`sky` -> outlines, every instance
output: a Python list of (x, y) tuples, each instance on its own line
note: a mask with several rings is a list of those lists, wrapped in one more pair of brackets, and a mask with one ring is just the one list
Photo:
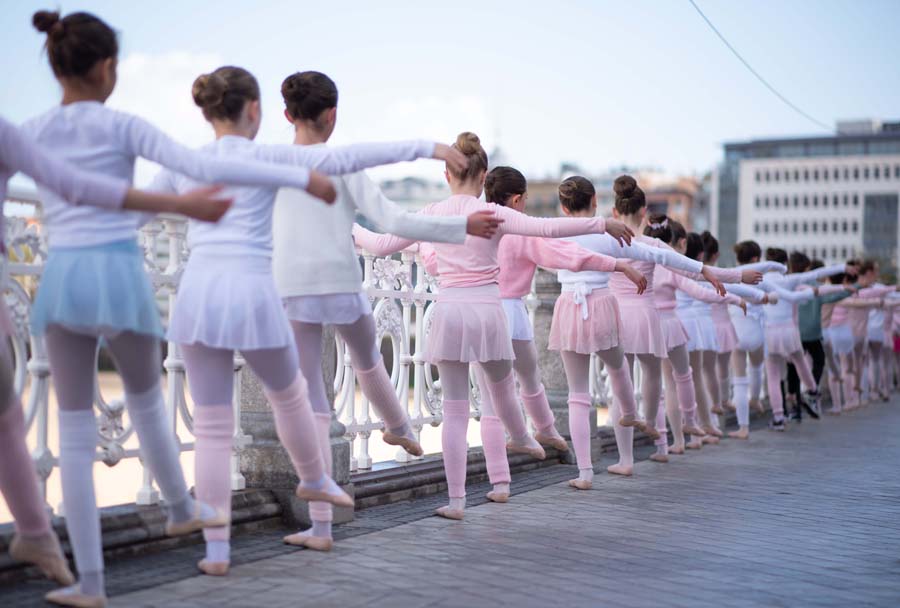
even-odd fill
[[(722, 159), (722, 143), (758, 137), (827, 134), (774, 97), (736, 60), (686, 0), (534, 1), (456, 0), (452, 2), (331, 0), (327, 2), (155, 0), (151, 2), (4, 0), (0, 33), (1, 115), (18, 123), (59, 103), (60, 93), (41, 48), (45, 38), (30, 26), (32, 12), (46, 8), (92, 11), (117, 29), (121, 35), (120, 82), (108, 105), (139, 114), (187, 145), (200, 146), (212, 139), (212, 132), (191, 100), (190, 85), (197, 75), (225, 64), (244, 66), (258, 77), (262, 89), (263, 125), (257, 140), (264, 143), (291, 143), (292, 128), (283, 117), (279, 83), (292, 72), (313, 69), (330, 74), (340, 89), (338, 124), (332, 143), (418, 138), (452, 141), (464, 129), (478, 133), (489, 150), (499, 147), (505, 160), (533, 179), (555, 175), (561, 162), (572, 162), (589, 174), (621, 165), (655, 167), (670, 173), (703, 173)], [(900, 0), (696, 0), (701, 9), (749, 62), (786, 97), (822, 122), (864, 117), (899, 119)], [(441, 164), (421, 162), (379, 169), (374, 176), (384, 178), (411, 174), (441, 179)], [(138, 185), (152, 177), (150, 166), (139, 169)]]

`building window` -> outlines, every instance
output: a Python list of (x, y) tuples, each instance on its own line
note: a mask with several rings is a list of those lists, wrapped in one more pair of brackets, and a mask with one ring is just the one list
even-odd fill
[(799, 200), (797, 196), (795, 195), (793, 198), (793, 207), (796, 208), (798, 207)]
[(842, 247), (841, 250), (841, 257), (845, 259), (847, 258), (847, 249), (846, 247)]
[(832, 174), (833, 180), (837, 181), (839, 178), (839, 168), (835, 167), (834, 166)]
[(863, 178), (867, 180), (868, 178), (869, 180), (870, 172), (869, 168), (867, 165), (863, 170)]
[(778, 209), (779, 207), (779, 197), (775, 195), (773, 203), (775, 209)]
[(894, 170), (894, 178), (900, 179), (900, 165), (895, 165)]
[(828, 206), (828, 197), (827, 195), (823, 195), (822, 202), (823, 208), (827, 208)]
[(858, 195), (857, 194), (853, 194), (852, 201), (852, 203), (854, 207), (858, 207), (859, 203)]
[(826, 220), (822, 225), (822, 229), (823, 233), (827, 233), (828, 231), (828, 223)]
[[(795, 182), (799, 181), (799, 170), (795, 169), (793, 175), (793, 179)], [(900, 170), (900, 166), (898, 166), (897, 169)]]
[(819, 200), (817, 195), (814, 195), (813, 198), (813, 206), (814, 208), (818, 208)]
[(755, 173), (755, 181), (758, 182), (760, 181), (760, 172), (757, 170)]
[(832, 224), (832, 231), (836, 233), (838, 232), (838, 221), (836, 220), (834, 220)]
[(858, 222), (857, 220), (853, 220), (852, 225), (852, 231), (854, 234), (858, 232)]
[(811, 226), (812, 230), (812, 231), (815, 235), (818, 231), (818, 223), (815, 221), (813, 221)]
[(764, 207), (768, 209), (770, 206), (770, 202), (768, 197), (765, 197), (764, 202)]
[(839, 203), (839, 198), (837, 194), (834, 194), (833, 196), (832, 203), (834, 207), (838, 207)]
[(849, 178), (849, 168), (845, 167), (844, 166), (843, 173), (843, 178), (846, 182)]
[(809, 201), (808, 196), (804, 195), (803, 200), (803, 207), (809, 207)]
[(774, 173), (774, 180), (775, 182), (779, 182), (780, 180), (780, 171), (776, 170)]
[(846, 220), (845, 219), (842, 223), (842, 230), (845, 235), (848, 231), (849, 226), (848, 225), (848, 221)]
[(808, 169), (804, 169), (804, 174), (803, 172), (804, 178), (803, 176), (804, 181), (809, 181), (809, 171)]
[(854, 180), (858, 180), (860, 176), (859, 169), (858, 167), (854, 167), (853, 172), (853, 178)]
[(760, 227), (759, 222), (754, 222), (754, 233), (759, 233)]
[(849, 195), (845, 194), (843, 196), (843, 206), (846, 207), (849, 205), (849, 201), (848, 196)]
[(824, 181), (828, 181), (829, 177), (829, 171), (827, 167), (825, 168), (823, 168), (823, 179)]
[(873, 178), (875, 179), (879, 179), (880, 177), (880, 167), (876, 165), (873, 169)]
[(884, 179), (889, 179), (890, 177), (890, 167), (886, 164), (883, 169)]
[(779, 231), (779, 224), (776, 222), (774, 222), (773, 225), (773, 231), (776, 235)]
[(760, 206), (760, 200), (758, 196), (754, 198), (754, 206), (757, 208), (761, 207)]
[(766, 171), (765, 174), (765, 180), (766, 182), (770, 182), (770, 175), (769, 171)]
[(816, 167), (813, 172), (813, 181), (818, 181), (819, 179), (819, 171)]
[(768, 222), (764, 222), (763, 225), (763, 232), (767, 234), (768, 234), (769, 230), (769, 226)]
[(805, 220), (802, 224), (802, 231), (803, 233), (807, 233), (808, 231), (808, 224)]

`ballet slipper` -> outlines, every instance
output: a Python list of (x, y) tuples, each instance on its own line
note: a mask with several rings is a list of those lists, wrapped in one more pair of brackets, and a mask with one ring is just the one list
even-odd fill
[(654, 426), (643, 421), (641, 421), (639, 427), (638, 425), (639, 430), (643, 431), (650, 439), (654, 440), (659, 439), (661, 435)]
[(721, 406), (720, 405), (716, 405), (711, 407), (710, 412), (717, 415), (722, 415), (725, 413)]
[(577, 478), (568, 481), (568, 485), (573, 488), (580, 490), (590, 490), (592, 487), (592, 481)]
[(619, 420), (619, 425), (623, 427), (632, 427), (643, 428), (647, 425), (645, 422), (634, 415), (623, 415)]
[(464, 509), (453, 509), (448, 506), (439, 507), (436, 511), (436, 515), (449, 519), (454, 520), (463, 520), (464, 516)]
[[(330, 483), (326, 483), (324, 487), (320, 489), (305, 487), (302, 484), (297, 486), (295, 493), (298, 498), (308, 501), (316, 501), (327, 502), (335, 506), (342, 507), (354, 507), (354, 501), (347, 493), (342, 490), (329, 478)], [(334, 486), (329, 489), (329, 485)]]
[(843, 411), (839, 408), (834, 407), (827, 409), (825, 413), (832, 416), (840, 416), (842, 412)]
[(715, 445), (719, 444), (720, 440), (718, 436), (706, 435), (701, 440), (704, 444)]
[(546, 457), (546, 453), (539, 443), (535, 439), (527, 435), (524, 443), (517, 443), (514, 441), (507, 442), (507, 453), (521, 453), (529, 455), (534, 458), (540, 460), (544, 460)]
[(541, 431), (535, 431), (534, 438), (540, 445), (551, 447), (563, 452), (568, 452), (569, 447), (566, 441), (558, 432), (555, 427), (551, 427), (551, 430), (547, 432)]
[(655, 453), (650, 455), (649, 460), (660, 463), (668, 463), (669, 461), (668, 455), (664, 454)]
[(629, 476), (633, 475), (633, 466), (625, 465), (617, 463), (618, 464), (607, 466), (607, 472), (614, 475)]
[(385, 429), (382, 434), (382, 439), (386, 444), (400, 447), (413, 456), (418, 457), (423, 456), (424, 451), (420, 443), (413, 437), (395, 434)]
[(304, 547), (313, 550), (325, 552), (331, 551), (334, 543), (332, 537), (315, 536), (307, 532), (300, 532), (283, 537), (283, 543), (291, 545)]
[(204, 518), (202, 515), (201, 503), (196, 501), (194, 507), (194, 515), (192, 519), (182, 522), (173, 522), (167, 521), (165, 528), (165, 534), (170, 537), (186, 535), (205, 528), (214, 527), (226, 527), (230, 525), (230, 515), (222, 510), (216, 509), (212, 516)]
[(761, 414), (765, 413), (765, 407), (759, 399), (751, 399), (749, 402), (750, 409), (755, 412)]
[(696, 425), (693, 424), (689, 425), (683, 425), (683, 433), (697, 437), (701, 437), (706, 435), (706, 432), (700, 427)]
[(98, 596), (83, 594), (77, 584), (67, 587), (51, 591), (44, 596), (46, 601), (57, 605), (66, 606), (77, 608), (105, 608), (107, 604), (107, 599), (104, 595)]
[(207, 575), (214, 576), (227, 576), (231, 562), (213, 562), (203, 559), (197, 563), (197, 566), (200, 571)]
[(685, 447), (683, 446), (676, 446), (674, 445), (669, 447), (669, 454), (679, 455), (683, 455), (685, 452)]
[(707, 435), (711, 435), (718, 438), (723, 437), (724, 433), (713, 425), (708, 425), (703, 427), (703, 429)]
[(738, 430), (727, 433), (730, 438), (739, 439), (745, 440), (749, 438), (750, 433), (748, 428), (741, 428)]
[(510, 495), (508, 492), (503, 492), (492, 490), (486, 494), (486, 497), (489, 501), (497, 503), (508, 503)]
[(736, 412), (736, 406), (732, 401), (728, 401), (724, 403), (724, 407), (729, 411), (732, 412)]
[(703, 446), (703, 442), (702, 437), (698, 436), (694, 436), (691, 441), (690, 441), (685, 444), (685, 448), (691, 450), (700, 450)]
[(9, 553), (12, 558), (19, 561), (33, 564), (48, 578), (62, 585), (70, 586), (75, 584), (75, 579), (64, 556), (57, 537), (55, 533), (51, 531), (46, 534), (33, 539), (16, 534), (11, 541), (9, 548)]

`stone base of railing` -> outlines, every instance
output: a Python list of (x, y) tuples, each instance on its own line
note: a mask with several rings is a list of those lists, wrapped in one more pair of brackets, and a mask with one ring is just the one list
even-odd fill
[[(200, 533), (175, 538), (164, 536), (165, 515), (162, 506), (139, 506), (131, 504), (101, 509), (102, 540), (105, 559), (109, 561), (116, 558), (147, 554), (195, 544), (203, 541)], [(273, 492), (262, 490), (249, 490), (234, 493), (232, 497), (232, 534), (238, 534), (279, 527), (284, 524), (284, 513), (281, 505)], [(12, 524), (0, 525), (0, 584), (19, 582), (37, 574), (35, 570), (11, 559), (8, 553), (8, 547), (14, 532)], [(62, 542), (67, 555), (72, 555), (63, 518), (55, 517), (52, 523)]]

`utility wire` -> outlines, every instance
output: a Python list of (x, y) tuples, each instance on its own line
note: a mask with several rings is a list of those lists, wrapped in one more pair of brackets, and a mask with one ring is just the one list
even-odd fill
[(688, 0), (696, 11), (718, 37), (743, 65), (768, 89), (784, 103), (796, 112), (808, 120), (820, 127), (828, 131), (833, 130), (830, 126), (818, 120), (800, 108), (789, 100), (764, 79), (744, 58), (729, 42), (702, 11), (694, 0)]

